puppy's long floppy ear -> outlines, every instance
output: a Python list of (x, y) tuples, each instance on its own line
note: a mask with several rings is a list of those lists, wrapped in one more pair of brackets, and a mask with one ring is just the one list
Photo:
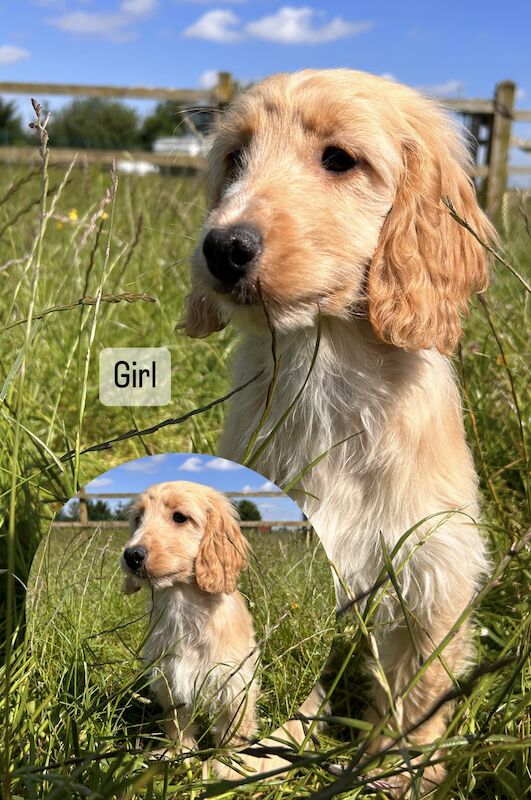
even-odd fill
[(239, 525), (228, 509), (220, 506), (209, 508), (207, 515), (207, 523), (195, 562), (195, 575), (197, 584), (203, 591), (211, 593), (230, 593), (234, 592), (239, 574), (246, 565), (246, 556), (248, 544), (241, 533)]
[(181, 322), (177, 324), (177, 329), (183, 329), (187, 335), (192, 338), (204, 338), (215, 332), (219, 331), (226, 327), (227, 323), (221, 314), (214, 301), (207, 292), (198, 287), (193, 287), (185, 302), (185, 310), (184, 317)]
[(369, 318), (376, 333), (384, 341), (406, 349), (435, 348), (442, 352), (451, 352), (457, 344), (461, 331), (460, 314), (464, 312), (471, 294), (485, 289), (488, 282), (485, 250), (471, 233), (453, 219), (442, 199), (448, 195), (460, 216), (467, 220), (483, 240), (495, 239), (496, 235), (488, 219), (478, 206), (473, 186), (464, 169), (468, 160), (464, 147), (446, 119), (426, 103), (426, 119), (418, 114), (417, 131), (403, 141), (403, 167), (394, 203), (383, 226), (379, 242), (369, 270), (367, 288)]

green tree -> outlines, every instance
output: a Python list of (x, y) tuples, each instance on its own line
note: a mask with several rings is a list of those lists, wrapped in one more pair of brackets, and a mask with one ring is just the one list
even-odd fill
[(134, 149), (139, 147), (139, 124), (137, 112), (120, 102), (99, 98), (87, 98), (74, 100), (52, 116), (48, 128), (52, 145), (63, 147), (103, 149)]
[(131, 510), (134, 504), (133, 500), (125, 502), (120, 501), (116, 506), (114, 510), (113, 519), (122, 521), (125, 520), (129, 520)]
[(66, 507), (61, 509), (56, 516), (56, 521), (64, 522), (69, 521), (79, 521), (79, 501), (75, 500)]
[(140, 139), (143, 146), (147, 149), (151, 149), (155, 139), (168, 136), (182, 136), (185, 132), (185, 128), (182, 123), (181, 107), (172, 101), (158, 103), (153, 113), (143, 119), (140, 131)]
[(258, 508), (255, 503), (249, 500), (246, 499), (239, 501), (236, 505), (241, 521), (259, 521), (262, 519), (261, 514)]
[[(88, 519), (91, 521), (104, 521), (114, 519), (114, 515), (106, 501), (102, 500), (87, 500), (87, 507)], [(61, 510), (56, 517), (57, 521), (79, 521), (79, 499), (72, 502), (67, 510)]]
[(26, 143), (27, 139), (24, 134), (21, 119), (16, 109), (16, 105), (15, 101), (6, 101), (0, 98), (0, 145), (13, 145)]
[(114, 515), (107, 502), (103, 500), (97, 500), (95, 501), (89, 500), (87, 504), (88, 515), (88, 519), (92, 521), (105, 521), (114, 519)]

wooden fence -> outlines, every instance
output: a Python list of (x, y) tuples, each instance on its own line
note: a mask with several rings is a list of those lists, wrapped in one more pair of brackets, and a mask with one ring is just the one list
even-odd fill
[[(44, 97), (50, 96), (111, 98), (116, 99), (140, 99), (164, 101), (171, 101), (182, 107), (191, 108), (224, 108), (235, 94), (236, 86), (231, 74), (226, 72), (219, 72), (217, 85), (211, 89), (186, 89), (162, 87), (130, 87), (69, 84), (0, 82), (0, 94), (19, 95), (35, 98), (40, 101)], [(204, 157), (167, 153), (156, 153), (148, 151), (118, 151), (89, 149), (80, 151), (72, 148), (57, 148), (51, 147), (50, 152), (49, 164), (54, 165), (70, 164), (78, 153), (78, 163), (83, 165), (94, 164), (109, 166), (116, 160), (142, 161), (159, 166), (175, 167), (195, 170), (204, 168)], [(40, 160), (38, 148), (9, 146), (0, 146), (0, 162), (9, 163), (24, 163)]]
[[(89, 519), (89, 501), (93, 499), (133, 500), (137, 498), (140, 493), (87, 492), (81, 489), (76, 495), (79, 500), (79, 521), (56, 521), (52, 523), (52, 528), (85, 528), (97, 524), (105, 528), (126, 528), (129, 524), (127, 520), (110, 520), (98, 521)], [(250, 528), (267, 531), (276, 528), (292, 528), (300, 530), (308, 535), (313, 531), (309, 522), (304, 520), (260, 520), (252, 521), (242, 520), (239, 525), (243, 528)], [(224, 493), (227, 498), (265, 498), (270, 497), (283, 498), (287, 497), (280, 491), (267, 491), (233, 492), (229, 491)]]
[[(441, 98), (439, 102), (453, 112), (462, 115), (475, 141), (472, 148), (475, 163), (471, 173), (475, 178), (483, 179), (482, 192), (487, 213), (494, 214), (500, 205), (510, 175), (531, 175), (531, 165), (509, 165), (510, 147), (518, 147), (527, 152), (531, 152), (531, 142), (514, 136), (514, 123), (531, 122), (531, 110), (515, 110), (516, 84), (511, 81), (503, 81), (497, 84), (493, 99), (451, 99)], [(13, 94), (39, 98), (50, 95), (161, 100), (169, 100), (183, 106), (206, 105), (221, 108), (229, 103), (237, 90), (237, 85), (229, 72), (219, 72), (217, 85), (211, 90), (197, 90), (173, 88), (161, 88), (77, 85), (73, 84), (23, 83), (0, 82), (0, 94)], [(80, 163), (110, 164), (113, 160), (125, 158), (136, 161), (146, 161), (152, 164), (195, 169), (202, 169), (205, 157), (135, 151), (125, 153), (87, 149), (80, 154)], [(0, 147), (0, 162), (25, 162), (39, 159), (38, 148), (11, 147)], [(50, 158), (52, 164), (71, 163), (75, 151), (70, 149), (52, 148)]]

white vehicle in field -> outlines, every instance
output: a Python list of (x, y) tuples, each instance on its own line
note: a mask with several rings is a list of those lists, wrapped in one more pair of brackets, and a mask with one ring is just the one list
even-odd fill
[(161, 154), (195, 156), (203, 155), (208, 151), (209, 143), (206, 137), (192, 134), (188, 134), (181, 136), (162, 137), (153, 141), (153, 152)]
[(157, 173), (160, 171), (158, 166), (143, 160), (138, 161), (121, 159), (117, 161), (117, 171), (128, 174), (135, 174), (143, 176), (148, 174)]

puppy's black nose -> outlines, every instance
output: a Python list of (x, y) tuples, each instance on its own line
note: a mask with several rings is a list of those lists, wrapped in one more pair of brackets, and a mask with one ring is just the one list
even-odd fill
[(138, 545), (137, 546), (129, 547), (124, 550), (124, 559), (127, 565), (132, 571), (137, 572), (143, 564), (147, 555), (147, 550), (144, 546)]
[(234, 284), (247, 273), (249, 269), (262, 252), (262, 238), (260, 232), (255, 228), (249, 225), (238, 225), (225, 228), (211, 229), (204, 240), (203, 251), (209, 270), (213, 276), (226, 285)]

